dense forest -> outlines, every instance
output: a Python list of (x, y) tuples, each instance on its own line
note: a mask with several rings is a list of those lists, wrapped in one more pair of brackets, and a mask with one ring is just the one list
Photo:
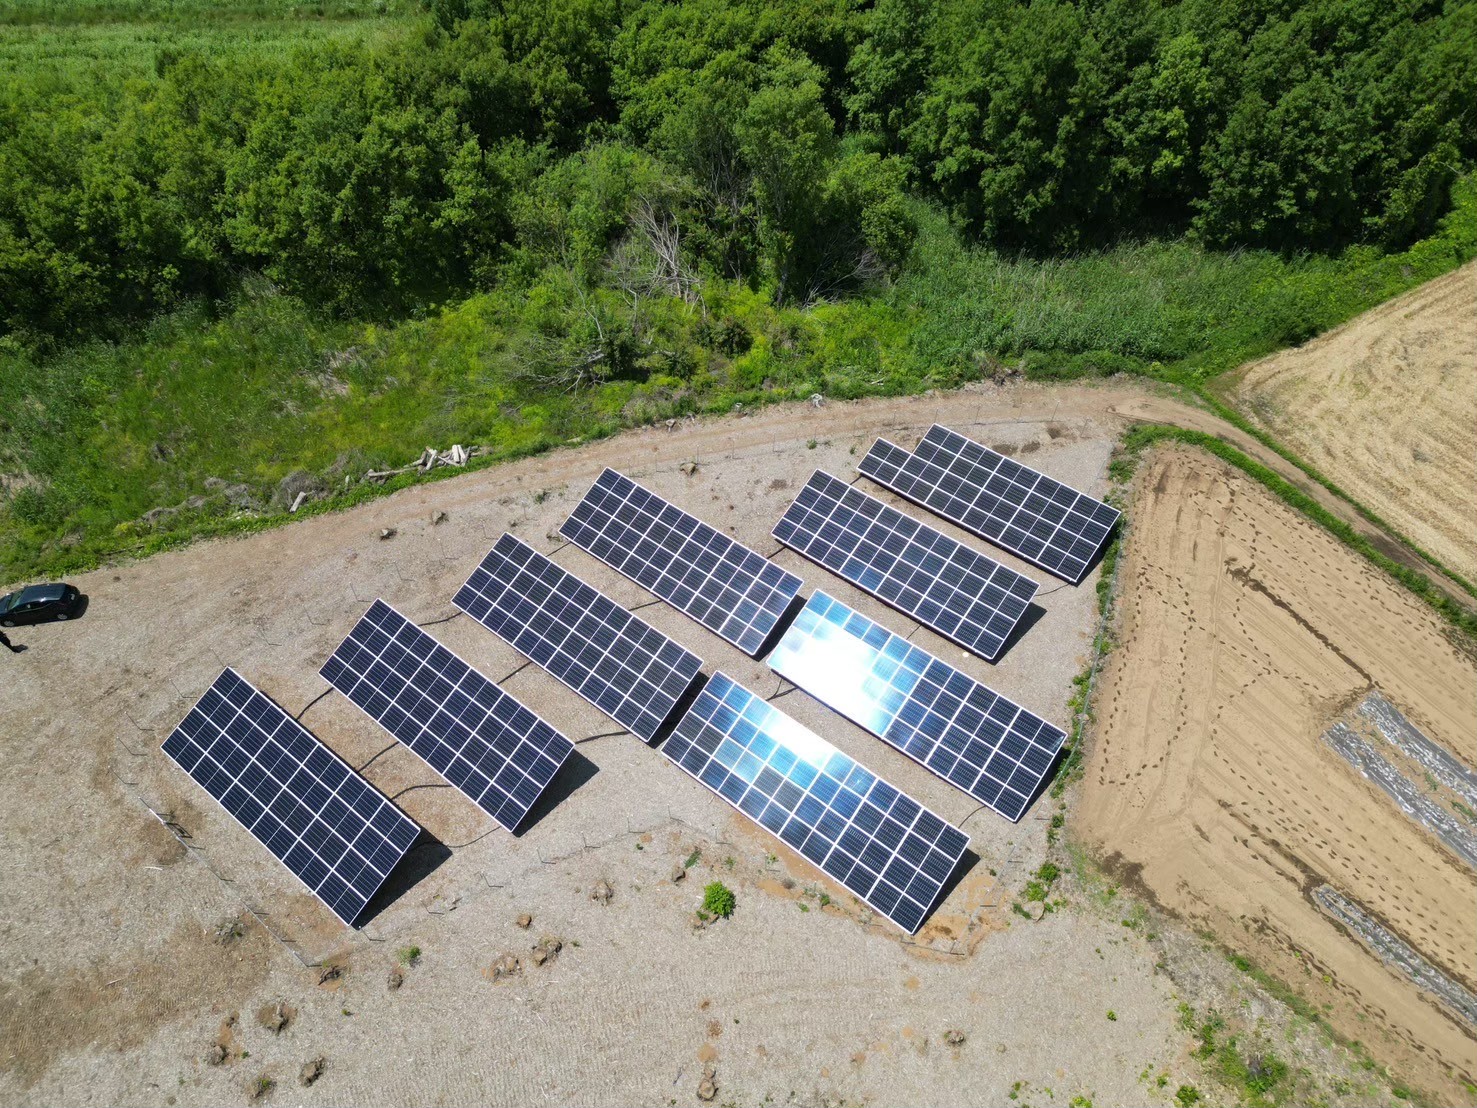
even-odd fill
[(971, 241), (1036, 255), (1093, 248), (1127, 238), (1188, 234), (1206, 246), (1328, 252), (1359, 241), (1398, 248), (1430, 232), (1477, 147), (1477, 3), (1361, 0), (1033, 0), (739, 0), (429, 0), (429, 11), (387, 42), (310, 44), (273, 55), (160, 51), (150, 73), (90, 74), (86, 81), (11, 71), (0, 91), (0, 328), (27, 343), (86, 337), (199, 294), (218, 295), (253, 270), (313, 304), (351, 315), (393, 314), (558, 264), (572, 283), (654, 281), (677, 293), (707, 273), (765, 288), (779, 304), (830, 298), (899, 269), (916, 229), (905, 197), (936, 200)]
[(224, 481), (257, 489), (259, 511), (284, 475), (304, 471), (331, 481), (453, 441), (482, 442), (504, 457), (650, 420), (778, 398), (903, 392), (1013, 372), (1050, 376), (1131, 372), (1190, 382), (1319, 331), (1477, 252), (1477, 0), (1031, 0), (318, 0), (13, 0), (0, 11), (0, 574), (64, 569), (241, 521), (241, 504), (213, 493)]

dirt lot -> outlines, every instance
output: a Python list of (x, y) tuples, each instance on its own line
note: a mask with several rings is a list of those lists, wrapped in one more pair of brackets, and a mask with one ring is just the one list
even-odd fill
[(1477, 581), (1477, 534), (1473, 526), (1472, 497), (1477, 484), (1477, 261), (1377, 308), (1306, 345), (1252, 364), (1238, 374), (1231, 399), (1263, 426), (1354, 497), (1469, 581)]
[(1467, 1103), (1477, 1070), (1477, 1030), (1416, 989), (1318, 911), (1310, 893), (1325, 882), (1364, 905), (1383, 924), (1470, 990), (1477, 981), (1477, 944), (1473, 937), (1474, 872), (1319, 739), (1324, 727), (1376, 686), (1430, 737), (1470, 765), (1477, 761), (1477, 663), (1430, 611), (1240, 473), (1204, 453), (1180, 448), (1153, 453), (1141, 469), (1120, 579), (1119, 640), (1103, 675), (1080, 812), (1081, 829), (1120, 878), (1196, 928), (1206, 928), (1326, 1009), (1333, 1025), (1414, 1082), (1455, 1103)]
[[(242, 540), (209, 544), (79, 579), (92, 604), (81, 622), (26, 631), (0, 700), (7, 865), (0, 873), (0, 930), (10, 957), (0, 976), (0, 1099), (7, 1103), (233, 1103), (263, 1073), (282, 1085), (272, 1097), (310, 1102), (691, 1103), (709, 1066), (724, 1101), (946, 1103), (965, 1085), (1000, 1100), (1018, 1079), (1104, 1104), (1142, 1102), (1144, 1066), (1175, 1067), (1183, 1047), (1171, 989), (1146, 942), (1094, 914), (1058, 913), (1035, 925), (1010, 914), (1009, 903), (1044, 856), (1049, 799), (1014, 827), (796, 691), (777, 703), (970, 832), (978, 859), (915, 940), (876, 919), (684, 775), (451, 608), (451, 594), (504, 528), (541, 547), (603, 465), (611, 463), (768, 554), (768, 530), (815, 466), (846, 474), (878, 432), (906, 442), (939, 418), (1086, 486), (1098, 488), (1120, 420), (1106, 411), (1113, 391), (991, 390), (932, 400), (790, 409), (647, 432), (406, 491), (378, 503)], [(344, 929), (157, 750), (166, 733), (226, 663), (261, 686), (404, 807), (445, 847), (418, 851), (394, 898), (357, 933)], [(564, 795), (517, 838), (503, 832), (335, 694), (326, 696), (316, 668), (376, 595), (399, 606), (452, 648), (580, 740), (580, 764), (561, 778)], [(1077, 589), (1045, 581), (1039, 623), (993, 668), (921, 630), (913, 637), (1062, 724), (1072, 675), (1084, 664), (1094, 616), (1092, 580)], [(766, 696), (781, 686), (767, 670), (660, 604), (640, 614)], [(739, 910), (729, 922), (695, 933), (691, 923), (703, 882), (717, 875), (736, 888)], [(557, 560), (632, 607), (651, 599), (580, 551), (564, 546)], [(914, 626), (791, 554), (783, 563), (897, 630)], [(297, 1014), (280, 1034), (262, 1027), (254, 1014), (282, 998)], [(399, 950), (422, 949), (398, 991), (385, 986)], [(544, 933), (564, 941), (556, 960), (535, 966), (530, 949)], [(298, 1067), (321, 1054), (328, 1068), (309, 1090), (296, 1087)], [(493, 966), (504, 952), (521, 958), (521, 972), (495, 982)], [(184, 827), (192, 848), (181, 847), (149, 809)], [(695, 850), (701, 857), (681, 885), (670, 876)], [(607, 906), (587, 896), (600, 879), (615, 887)], [(237, 917), (243, 936), (217, 940), (217, 926)], [(344, 967), (326, 983), (310, 962)]]
[[(815, 466), (845, 475), (878, 433), (908, 445), (937, 419), (1085, 487), (1100, 490), (1111, 443), (1129, 419), (1205, 421), (1204, 414), (1132, 387), (1010, 387), (896, 401), (792, 407), (644, 432), (404, 491), (376, 503), (240, 540), (207, 544), (78, 579), (93, 603), (81, 622), (25, 631), (28, 654), (7, 658), (0, 704), (0, 828), (9, 861), (0, 872), (0, 931), (9, 957), (0, 973), (0, 1103), (237, 1103), (261, 1077), (278, 1083), (269, 1100), (309, 1103), (691, 1103), (710, 1069), (722, 1102), (946, 1104), (968, 1087), (978, 1100), (1003, 1101), (1016, 1081), (1038, 1102), (1169, 1103), (1181, 1077), (1194, 1079), (1173, 984), (1155, 968), (1166, 948), (1083, 900), (1034, 924), (1010, 909), (1046, 852), (1050, 798), (1011, 826), (797, 691), (778, 705), (969, 832), (977, 858), (915, 939), (874, 918), (772, 839), (449, 606), (453, 592), (500, 533), (511, 529), (700, 654), (766, 696), (783, 690), (769, 672), (551, 534), (604, 464), (612, 464), (766, 553), (777, 551), (767, 531)], [(157, 750), (167, 732), (227, 663), (259, 685), (406, 809), (441, 845), (417, 850), (384, 903), (359, 931), (348, 932)], [(323, 684), (316, 668), (375, 596), (382, 596), (579, 741), (580, 763), (560, 776), (560, 795), (517, 838), (503, 832)], [(1040, 619), (995, 667), (979, 662), (786, 551), (777, 561), (1059, 723), (1093, 634), (1094, 576), (1076, 588), (1043, 577)], [(736, 889), (739, 911), (726, 923), (694, 932), (693, 909), (714, 876)], [(296, 1086), (298, 1067), (321, 1055), (327, 1068), (311, 1089)], [(556, 959), (535, 965), (531, 950), (544, 934), (563, 940)], [(422, 952), (393, 991), (386, 978), (409, 947)], [(281, 1000), (292, 1018), (279, 1032), (261, 1022)], [(156, 811), (188, 832), (188, 850), (155, 818)], [(603, 879), (615, 889), (608, 905), (587, 895)], [(679, 885), (671, 874), (696, 852), (699, 859)]]

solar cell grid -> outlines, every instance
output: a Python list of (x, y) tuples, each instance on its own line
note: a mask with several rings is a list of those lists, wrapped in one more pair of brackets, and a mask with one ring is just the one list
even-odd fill
[(767, 661), (776, 672), (1005, 817), (1018, 821), (1040, 786), (1065, 741), (1064, 732), (822, 592), (814, 593)]
[(705, 786), (785, 842), (872, 907), (910, 933), (916, 932), (957, 866), (969, 841), (966, 835), (722, 673), (714, 674), (663, 746), (663, 753)]
[(606, 469), (560, 529), (564, 536), (747, 653), (757, 654), (799, 591), (802, 581), (751, 549), (726, 536), (614, 470)]
[(653, 739), (698, 675), (702, 660), (511, 534), (504, 534), (455, 596), (454, 604), (643, 740)]
[(956, 642), (989, 659), (996, 659), (1036, 593), (1037, 583), (824, 472), (817, 469), (773, 531), (775, 538)]
[(568, 739), (380, 599), (376, 600), (320, 671), (326, 680), (504, 827), (515, 830), (574, 749)]
[(913, 453), (879, 438), (858, 468), (866, 476), (984, 538), (1074, 583), (1081, 580), (1121, 514), (1105, 503), (946, 428), (934, 424)]
[(345, 922), (351, 925), (419, 834), (419, 827), (271, 700), (229, 668), (222, 673), (163, 744), (163, 750)]

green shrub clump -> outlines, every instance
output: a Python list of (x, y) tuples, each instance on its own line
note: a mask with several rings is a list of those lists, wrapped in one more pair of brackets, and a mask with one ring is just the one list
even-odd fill
[(719, 918), (729, 918), (735, 909), (735, 894), (721, 882), (713, 881), (705, 887), (702, 907), (702, 911), (709, 916)]

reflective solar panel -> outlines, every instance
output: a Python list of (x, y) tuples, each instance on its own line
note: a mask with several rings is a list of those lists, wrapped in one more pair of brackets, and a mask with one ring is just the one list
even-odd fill
[(773, 531), (775, 538), (956, 642), (991, 660), (997, 657), (1036, 593), (1037, 583), (824, 472), (817, 469)]
[(415, 840), (421, 828), (271, 700), (228, 667), (164, 742), (162, 749), (345, 922), (351, 925)]
[(913, 453), (879, 438), (858, 468), (864, 475), (993, 543), (1069, 581), (1079, 583), (1121, 514), (1110, 506), (944, 427), (934, 424)]
[(722, 673), (715, 673), (663, 746), (663, 752), (697, 780), (781, 839), (870, 906), (912, 934), (921, 925), (963, 855), (969, 837)]
[(702, 660), (512, 535), (504, 533), (455, 597), (453, 603), (646, 742), (653, 739), (700, 672)]
[(321, 669), (321, 676), (510, 832), (514, 831), (575, 748), (569, 740), (380, 599), (375, 602)]
[(767, 661), (777, 673), (1010, 820), (1019, 820), (1065, 742), (1064, 732), (822, 592), (816, 592), (784, 635)]
[(607, 468), (561, 528), (564, 536), (750, 655), (757, 654), (799, 591), (802, 580), (614, 470)]

